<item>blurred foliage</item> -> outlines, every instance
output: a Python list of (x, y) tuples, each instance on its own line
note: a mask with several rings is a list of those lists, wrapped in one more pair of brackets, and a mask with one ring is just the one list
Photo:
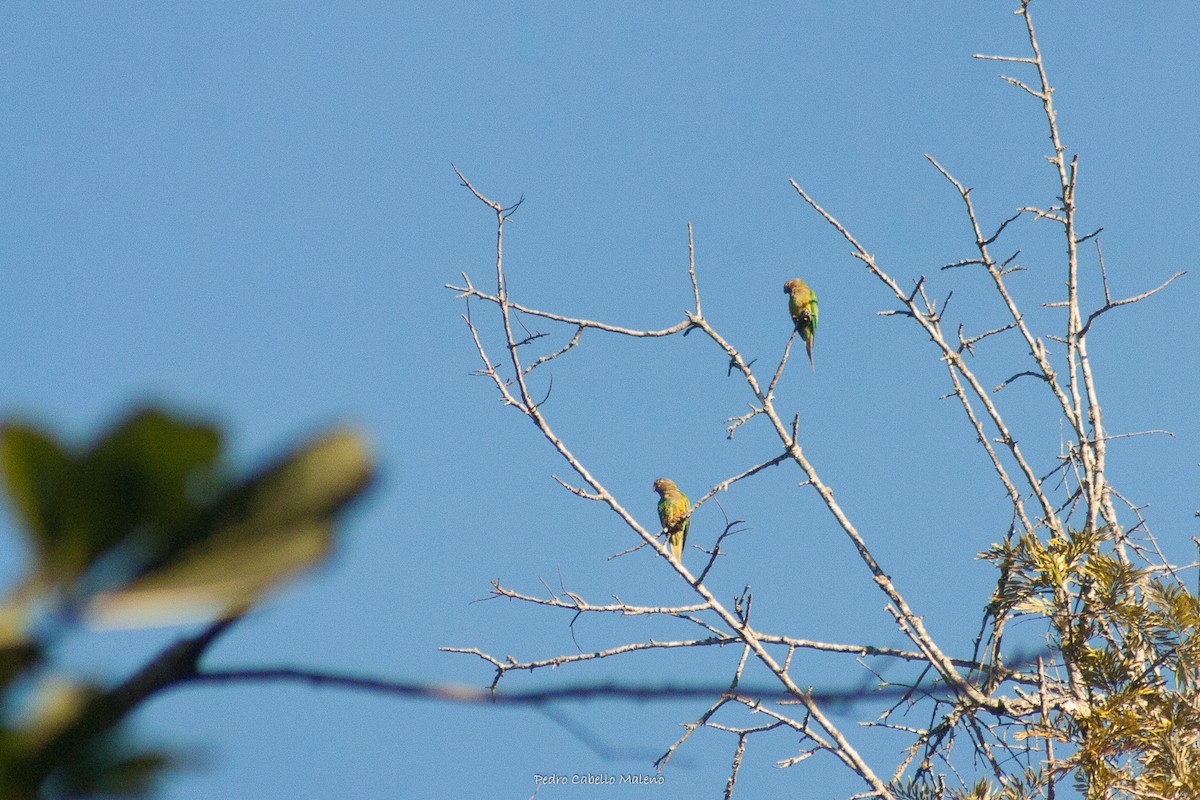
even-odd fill
[(55, 673), (47, 658), (52, 640), (86, 621), (106, 625), (231, 619), (245, 612), (270, 589), (322, 561), (334, 545), (334, 515), (363, 490), (372, 476), (372, 462), (362, 437), (353, 431), (334, 430), (301, 444), (252, 476), (237, 481), (223, 458), (220, 430), (152, 407), (135, 411), (82, 448), (73, 448), (37, 427), (12, 421), (0, 427), (0, 473), (21, 532), (27, 537), (31, 559), (25, 578), (9, 591), (0, 608), (0, 798), (144, 796), (173, 759), (166, 752), (136, 749), (123, 738), (119, 723), (141, 701), (192, 671), (209, 640), (180, 651), (148, 656), (146, 668), (112, 689), (76, 684)]

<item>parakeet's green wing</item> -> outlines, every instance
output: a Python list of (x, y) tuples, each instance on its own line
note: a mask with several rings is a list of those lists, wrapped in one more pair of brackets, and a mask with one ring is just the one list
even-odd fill
[(683, 518), (687, 512), (690, 505), (688, 498), (681, 492), (675, 491), (664, 494), (660, 499), (658, 505), (658, 511), (661, 523), (668, 532), (668, 541), (678, 561), (680, 559), (690, 526), (690, 517)]
[(810, 360), (810, 364), (815, 370), (815, 363), (813, 355), (813, 343), (818, 322), (818, 302), (816, 294), (810, 289), (808, 293), (809, 297), (807, 304), (808, 316), (809, 320), (805, 331), (800, 331), (806, 346), (807, 354)]
[[(677, 558), (681, 558), (682, 551), (685, 546), (690, 528), (691, 517), (689, 517), (683, 521), (679, 543), (677, 550)], [(689, 505), (688, 499), (684, 496), (683, 501), (685, 506)]]

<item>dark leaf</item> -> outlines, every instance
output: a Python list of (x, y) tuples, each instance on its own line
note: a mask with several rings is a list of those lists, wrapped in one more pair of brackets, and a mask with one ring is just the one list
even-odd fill
[(53, 542), (62, 525), (63, 495), (69, 489), (72, 469), (72, 459), (52, 437), (32, 427), (13, 423), (0, 427), (0, 464), (6, 489), (14, 509), (39, 559), (44, 559), (54, 548)]

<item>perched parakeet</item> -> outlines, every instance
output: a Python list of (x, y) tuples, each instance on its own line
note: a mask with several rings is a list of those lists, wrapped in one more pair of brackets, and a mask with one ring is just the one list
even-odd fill
[(654, 482), (653, 491), (659, 494), (658, 511), (661, 524), (668, 532), (668, 541), (676, 560), (680, 561), (690, 526), (690, 517), (685, 516), (689, 510), (690, 502), (671, 479), (661, 478)]
[(786, 282), (784, 286), (785, 293), (789, 294), (789, 311), (794, 322), (796, 330), (804, 341), (811, 366), (815, 371), (815, 363), (813, 359), (813, 342), (818, 320), (818, 303), (816, 293), (803, 281), (797, 277)]

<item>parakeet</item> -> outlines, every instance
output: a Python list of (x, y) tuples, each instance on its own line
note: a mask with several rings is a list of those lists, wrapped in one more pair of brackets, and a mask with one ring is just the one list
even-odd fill
[(818, 303), (816, 294), (804, 281), (795, 277), (784, 284), (784, 290), (789, 296), (789, 311), (795, 325), (796, 330), (804, 341), (811, 366), (815, 371), (815, 363), (813, 359), (813, 342), (818, 320)]
[(661, 524), (668, 532), (668, 541), (676, 560), (680, 561), (690, 526), (690, 517), (685, 517), (690, 507), (689, 499), (678, 488), (672, 480), (665, 478), (658, 478), (653, 485), (653, 491), (659, 494), (658, 511)]

